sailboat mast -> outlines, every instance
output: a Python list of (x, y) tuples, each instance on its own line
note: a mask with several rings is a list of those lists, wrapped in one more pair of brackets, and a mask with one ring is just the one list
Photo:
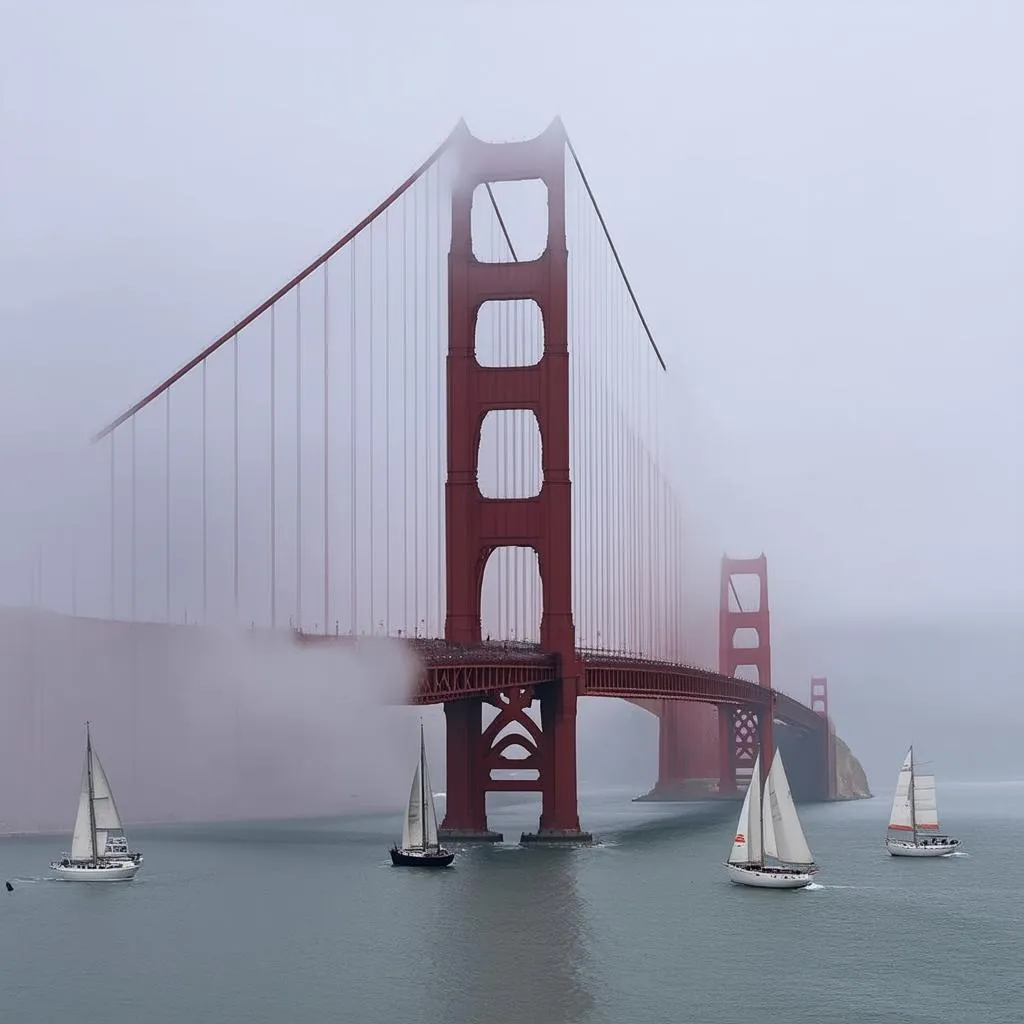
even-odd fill
[(90, 823), (90, 832), (92, 852), (92, 860), (95, 864), (98, 858), (94, 800), (94, 791), (91, 742), (89, 725), (87, 721), (87, 777)]
[(913, 839), (914, 844), (917, 845), (917, 825), (916, 820), (914, 772), (913, 749), (912, 745), (909, 752), (910, 756), (910, 780), (908, 789)]
[[(766, 790), (766, 786), (762, 782), (762, 778), (764, 774), (763, 769), (755, 773), (757, 776), (757, 784), (759, 787), (759, 818), (760, 840), (761, 864), (758, 866), (764, 866), (766, 859), (764, 844), (764, 815), (765, 811), (764, 800)], [(752, 775), (752, 783), (755, 781)]]
[(421, 815), (421, 848), (426, 850), (427, 846), (426, 784), (425, 746), (424, 739), (424, 730), (422, 720), (421, 721), (421, 742), (420, 761)]

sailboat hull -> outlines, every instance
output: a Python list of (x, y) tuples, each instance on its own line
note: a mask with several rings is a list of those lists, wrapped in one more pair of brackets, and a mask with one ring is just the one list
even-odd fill
[(886, 847), (891, 856), (910, 857), (927, 857), (932, 858), (946, 856), (958, 850), (961, 842), (957, 839), (944, 836), (940, 837), (932, 837), (916, 843), (912, 840), (886, 838)]
[(132, 879), (139, 869), (139, 863), (127, 860), (93, 863), (53, 862), (51, 867), (57, 877), (66, 880), (101, 882), (123, 881)]
[(432, 868), (445, 868), (452, 864), (455, 854), (443, 848), (433, 851), (403, 850), (393, 847), (390, 851), (391, 859), (393, 866), (402, 866)]
[(791, 870), (739, 865), (728, 863), (726, 865), (730, 881), (736, 884), (753, 887), (776, 889), (795, 889), (805, 887), (811, 883), (813, 877), (810, 873)]

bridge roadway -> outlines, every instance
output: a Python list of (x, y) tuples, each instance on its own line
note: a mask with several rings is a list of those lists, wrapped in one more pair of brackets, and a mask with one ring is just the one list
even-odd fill
[[(770, 690), (753, 682), (696, 667), (604, 651), (577, 650), (580, 671), (579, 696), (616, 697), (632, 701), (663, 698), (760, 708), (774, 704), (773, 718), (798, 728), (816, 731), (823, 729), (822, 718), (803, 703), (777, 690)], [(414, 705), (436, 704), (468, 697), (485, 697), (503, 690), (536, 686), (558, 679), (556, 659), (535, 644), (515, 641), (487, 641), (472, 645), (457, 645), (444, 640), (403, 638), (422, 664), (418, 685), (408, 702)], [(363, 638), (298, 634), (296, 638), (305, 643), (358, 643)]]

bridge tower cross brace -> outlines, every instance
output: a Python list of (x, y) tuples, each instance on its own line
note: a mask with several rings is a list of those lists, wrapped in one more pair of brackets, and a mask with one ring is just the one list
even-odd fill
[[(761, 686), (771, 692), (771, 653), (766, 556), (762, 553), (759, 557), (747, 559), (722, 558), (721, 574), (719, 634), (719, 673), (732, 676), (741, 668), (755, 667)], [(736, 793), (736, 774), (738, 769), (751, 769), (759, 751), (764, 752), (760, 762), (762, 781), (766, 778), (774, 751), (773, 714), (753, 708), (723, 706), (719, 707), (719, 727), (720, 793)], [(729, 596), (734, 593), (734, 576), (755, 575), (759, 582), (759, 597), (757, 610), (733, 608)], [(739, 629), (753, 629), (758, 642), (753, 646), (737, 646), (736, 635)]]
[[(465, 131), (456, 142), (457, 175), (451, 193), (451, 245), (449, 255), (449, 344), (447, 360), (446, 609), (445, 638), (452, 643), (480, 643), (483, 574), (490, 554), (502, 546), (528, 547), (536, 551), (542, 590), (541, 647), (557, 658), (558, 679), (529, 692), (497, 693), (487, 699), (528, 731), (528, 760), (505, 763), (506, 767), (536, 767), (539, 779), (493, 780), (491, 769), (502, 764), (502, 742), (493, 726), (482, 730), (482, 698), (446, 702), (447, 803), (442, 830), (447, 837), (499, 839), (486, 825), (486, 792), (498, 790), (540, 790), (543, 799), (538, 838), (581, 838), (577, 800), (576, 711), (578, 676), (572, 602), (568, 315), (568, 260), (565, 226), (565, 133), (558, 119), (541, 135), (524, 143), (484, 143)], [(483, 183), (537, 179), (546, 183), (548, 200), (548, 233), (545, 251), (534, 261), (483, 263), (474, 258), (470, 219), (474, 190)], [(536, 416), (542, 443), (542, 484), (538, 495), (523, 499), (485, 499), (478, 487), (478, 465), (481, 428), (487, 413), (494, 410), (530, 410)], [(532, 366), (482, 367), (475, 354), (476, 322), (483, 302), (534, 299), (542, 313), (544, 345), (542, 358)], [(540, 701), (541, 728), (522, 717), (534, 697)]]

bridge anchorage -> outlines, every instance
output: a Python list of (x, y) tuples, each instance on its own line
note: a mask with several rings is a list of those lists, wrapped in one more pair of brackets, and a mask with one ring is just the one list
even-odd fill
[[(99, 434), (110, 442), (109, 617), (122, 618), (128, 592), (131, 620), (223, 624), (280, 627), (286, 617), (305, 640), (349, 642), (360, 635), (386, 635), (406, 641), (423, 665), (411, 704), (443, 704), (446, 727), (446, 811), (441, 830), (446, 840), (499, 840), (486, 821), (488, 792), (539, 792), (540, 821), (525, 843), (587, 843), (578, 810), (576, 730), (580, 697), (616, 697), (643, 706), (659, 717), (659, 779), (651, 798), (734, 797), (746, 783), (758, 749), (782, 739), (801, 748), (800, 767), (786, 754), (791, 780), (817, 799), (835, 795), (834, 743), (819, 684), (814, 711), (772, 687), (765, 558), (723, 561), (718, 672), (689, 666), (683, 641), (683, 514), (664, 467), (668, 391), (664, 365), (565, 128), (558, 119), (528, 142), (490, 143), (474, 137), (463, 122), (411, 177), (344, 238)], [(511, 183), (532, 183), (546, 190), (537, 254), (527, 259), (495, 194)], [(734, 574), (757, 575), (761, 592), (757, 611), (729, 604)], [(268, 488), (245, 477), (266, 455)], [(481, 216), (491, 228), (490, 262), (480, 248)], [(143, 498), (137, 503), (137, 477), (153, 467)], [(218, 379), (229, 397), (207, 409)], [(753, 648), (735, 642), (739, 630), (756, 632)], [(173, 509), (195, 518), (172, 530)], [(757, 669), (757, 682), (736, 676), (745, 666)], [(163, 511), (145, 522), (154, 494)], [(188, 457), (171, 458), (171, 436)], [(127, 475), (116, 453), (131, 453)], [(100, 571), (106, 545), (97, 538)]]

